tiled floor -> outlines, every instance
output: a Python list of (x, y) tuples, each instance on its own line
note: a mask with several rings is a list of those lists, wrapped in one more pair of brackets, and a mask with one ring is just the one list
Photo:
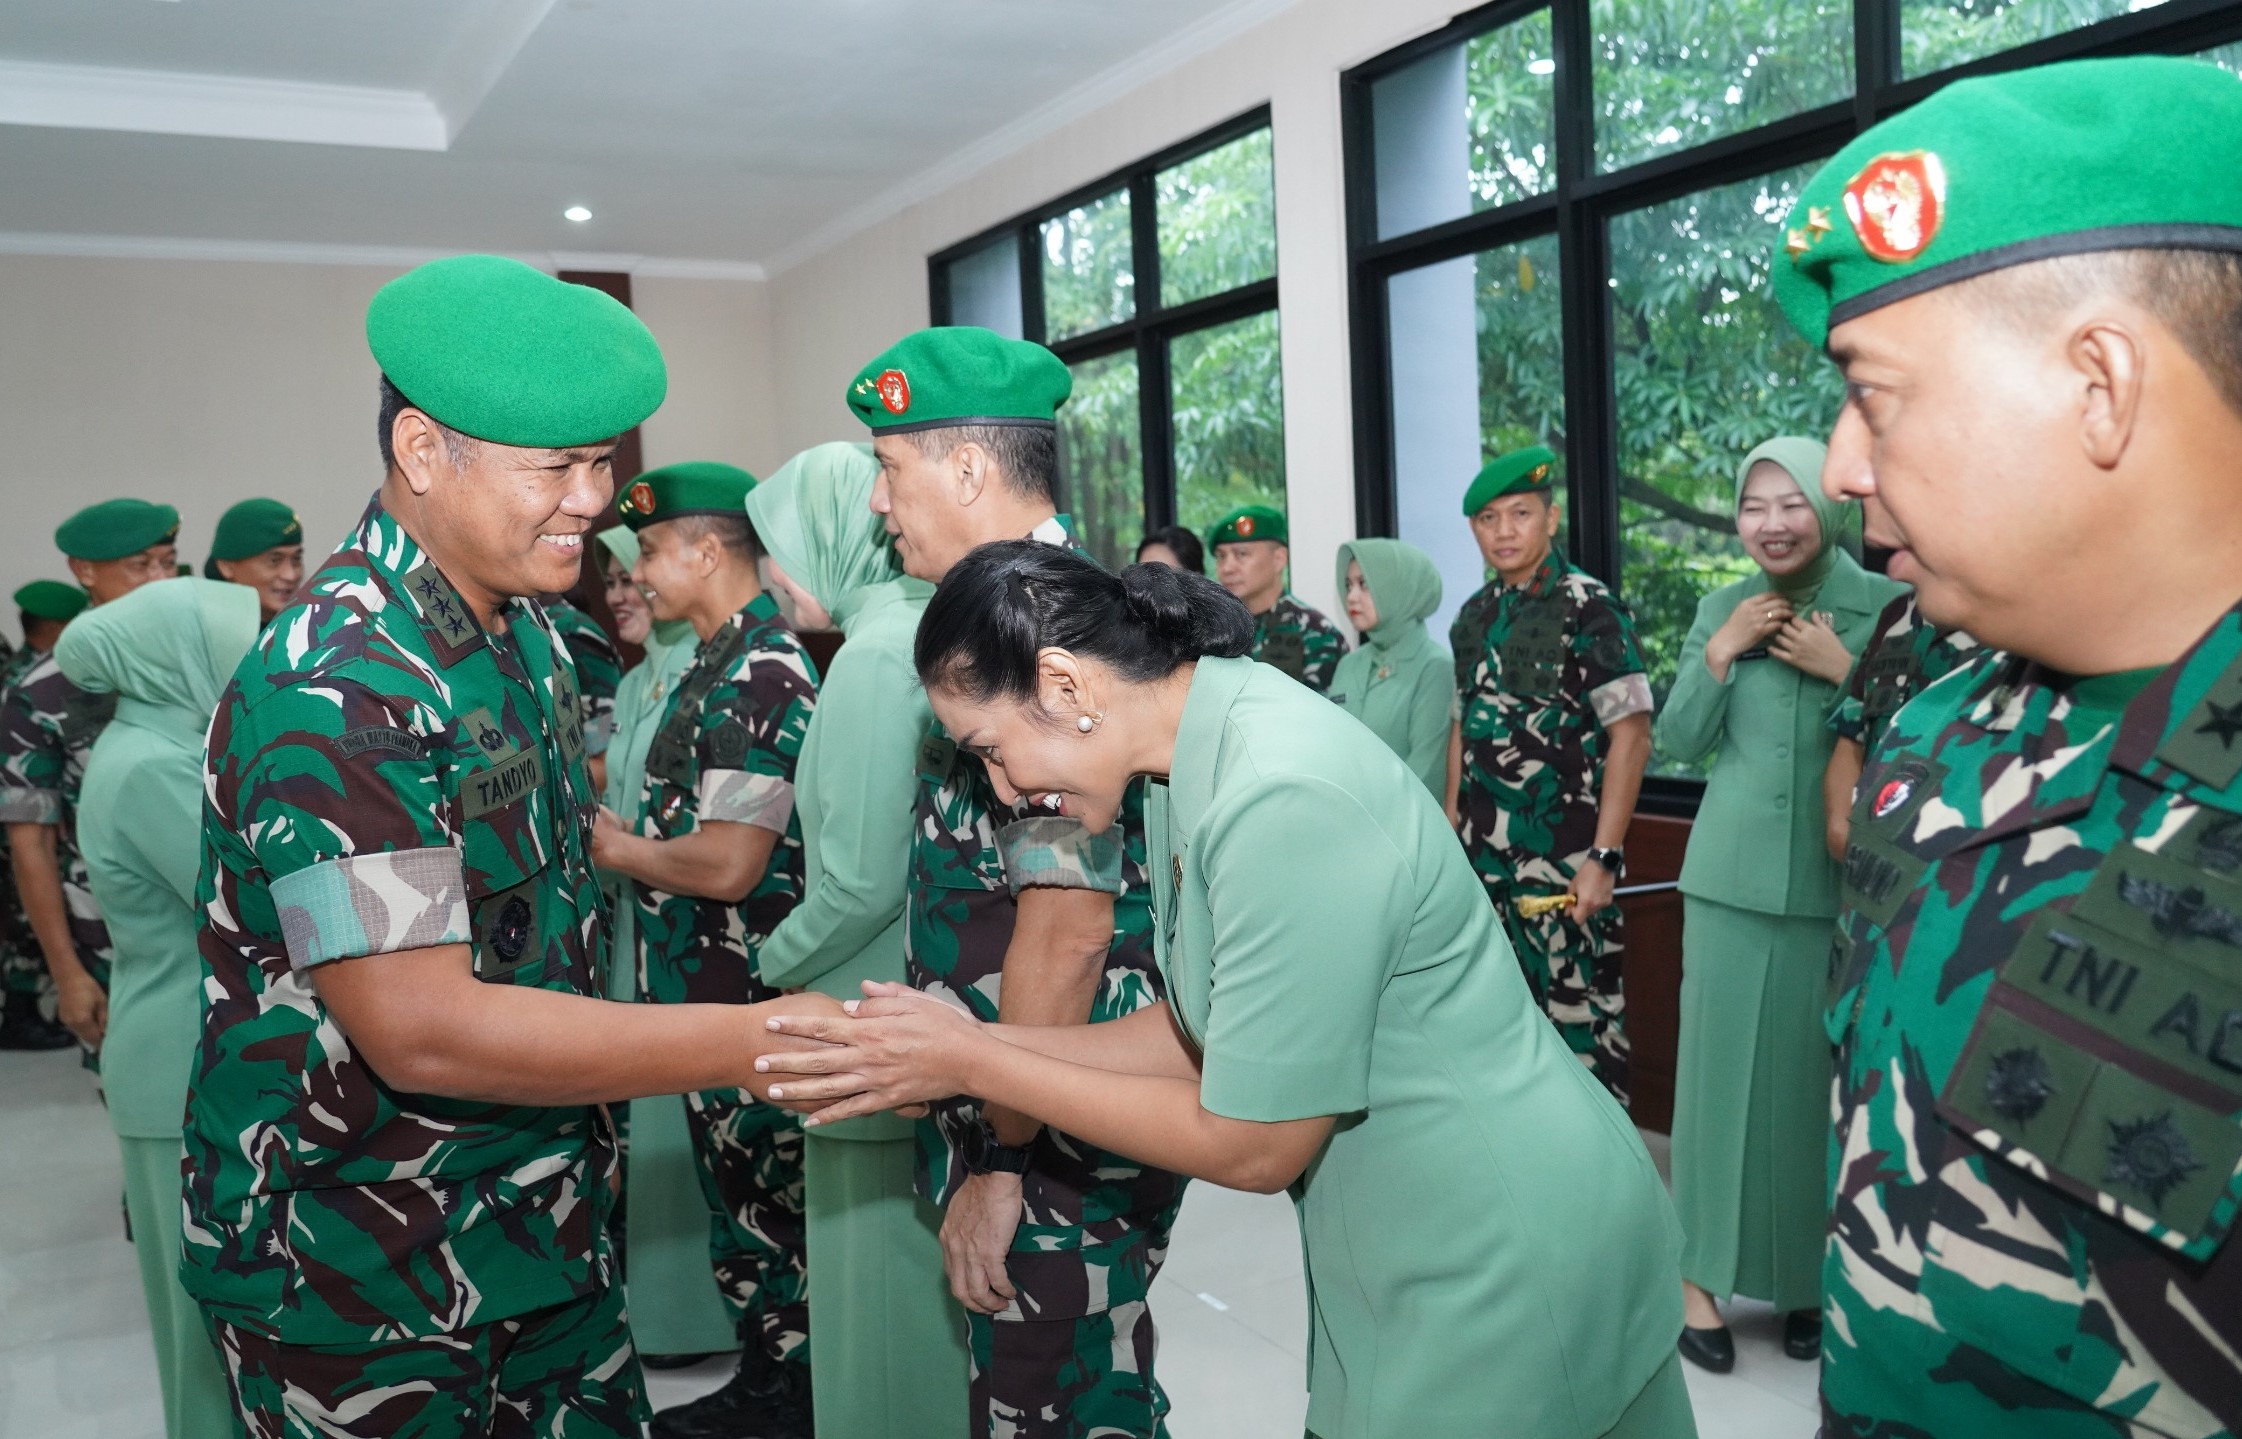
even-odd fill
[[(115, 1146), (89, 1080), (70, 1055), (0, 1054), (0, 1439), (161, 1439), (161, 1421), (136, 1267), (118, 1220), (119, 1170)], [(1161, 1372), (1174, 1404), (1173, 1439), (1300, 1439), (1306, 1402), (1302, 1384), (1305, 1319), (1297, 1235), (1288, 1201), (1197, 1185), (1188, 1199), (1170, 1260), (1153, 1294), (1161, 1335)], [(1764, 1306), (1744, 1303), (1733, 1314), (1740, 1349), (1736, 1374), (1719, 1378), (1689, 1371), (1701, 1434), (1707, 1439), (1811, 1439), (1815, 1432), (1814, 1369), (1781, 1356), (1777, 1318)], [(723, 1382), (729, 1363), (715, 1360), (697, 1369), (649, 1376), (657, 1406), (683, 1401)]]

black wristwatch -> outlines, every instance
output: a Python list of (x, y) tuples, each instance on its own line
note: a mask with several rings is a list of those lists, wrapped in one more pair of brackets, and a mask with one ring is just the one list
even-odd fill
[(1621, 848), (1591, 848), (1586, 853), (1585, 857), (1606, 869), (1616, 879), (1624, 874), (1624, 854)]
[(984, 1118), (967, 1133), (960, 1153), (968, 1173), (978, 1175), (992, 1173), (1023, 1174), (1029, 1166), (1031, 1151), (1028, 1147), (1005, 1145), (998, 1140), (992, 1127)]

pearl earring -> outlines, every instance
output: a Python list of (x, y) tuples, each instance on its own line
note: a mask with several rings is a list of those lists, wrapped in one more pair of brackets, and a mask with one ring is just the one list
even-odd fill
[(1080, 715), (1075, 724), (1079, 732), (1086, 735), (1092, 733), (1103, 714), (1097, 712), (1091, 712)]

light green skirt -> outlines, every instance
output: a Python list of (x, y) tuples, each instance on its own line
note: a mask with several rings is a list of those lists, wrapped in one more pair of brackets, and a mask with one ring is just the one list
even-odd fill
[(120, 1138), (126, 1204), (151, 1327), (168, 1439), (232, 1439), (238, 1432), (233, 1404), (214, 1340), (197, 1303), (186, 1293), (178, 1277), (182, 1246), (182, 1143), (178, 1139)]
[(806, 1142), (805, 1162), (810, 1318), (815, 1348), (812, 1377), (818, 1439), (964, 1439), (971, 1427), (964, 1312), (949, 1293), (939, 1241), (940, 1211), (916, 1195), (913, 1178), (915, 1139), (833, 1139), (811, 1131)]
[(1735, 1293), (1770, 1301), (1781, 1311), (1818, 1308), (1825, 1230), (1831, 1058), (1822, 1018), (1833, 920), (1760, 914), (1685, 895), (1682, 986), (1671, 1156), (1674, 1201), (1686, 1235), (1680, 1272), (1719, 1299)]

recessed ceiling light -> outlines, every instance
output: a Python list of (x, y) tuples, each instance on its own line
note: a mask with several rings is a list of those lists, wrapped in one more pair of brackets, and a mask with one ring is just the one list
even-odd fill
[(564, 210), (564, 217), (570, 221), (578, 223), (586, 222), (592, 218), (592, 212), (587, 208), (581, 205), (574, 205)]

